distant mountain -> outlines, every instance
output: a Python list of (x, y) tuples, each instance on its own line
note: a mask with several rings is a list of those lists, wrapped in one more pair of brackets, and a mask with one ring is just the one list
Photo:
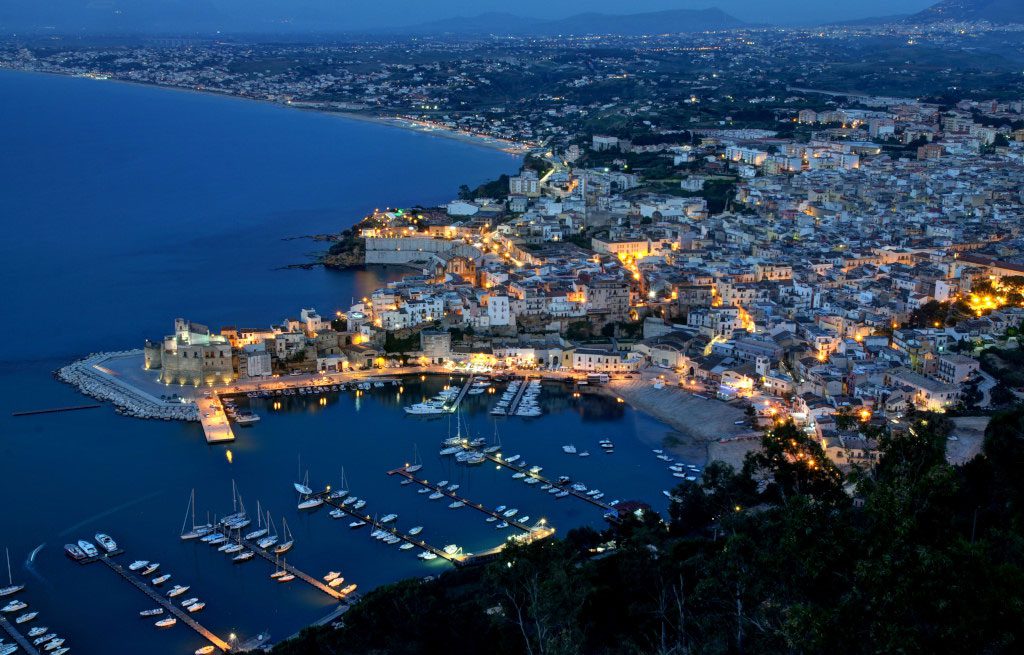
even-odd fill
[(408, 33), (463, 34), (467, 35), (488, 34), (528, 35), (547, 36), (563, 34), (571, 35), (610, 34), (629, 36), (647, 34), (680, 33), (743, 27), (748, 24), (716, 8), (700, 10), (674, 10), (620, 15), (589, 12), (555, 20), (544, 20), (520, 17), (512, 14), (494, 13), (436, 21), (404, 28), (394, 28), (395, 32)]
[(943, 0), (909, 17), (904, 22), (920, 24), (949, 20), (956, 21), (979, 21), (983, 20), (998, 24), (1013, 23), (1024, 23), (1024, 0)]

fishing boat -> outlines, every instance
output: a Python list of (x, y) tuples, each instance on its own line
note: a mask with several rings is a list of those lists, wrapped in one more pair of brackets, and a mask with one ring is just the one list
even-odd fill
[(294, 540), (287, 525), (286, 519), (282, 519), (283, 525), (282, 534), (284, 541), (276, 546), (275, 545), (274, 552), (279, 555), (288, 552), (294, 545)]
[(10, 563), (9, 550), (5, 548), (7, 564), (8, 572), (8, 585), (0, 589), (0, 597), (10, 596), (24, 589), (24, 585), (15, 585), (13, 582), (11, 565)]
[(169, 628), (173, 626), (177, 623), (177, 619), (173, 617), (167, 617), (169, 618), (162, 619), (156, 622), (154, 625), (159, 628)]
[(149, 617), (162, 615), (164, 612), (164, 608), (153, 608), (155, 609), (144, 610), (139, 612), (139, 616), (144, 618)]

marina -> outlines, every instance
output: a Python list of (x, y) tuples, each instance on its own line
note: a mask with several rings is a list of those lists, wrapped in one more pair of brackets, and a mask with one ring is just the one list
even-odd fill
[(156, 603), (175, 618), (194, 630), (215, 647), (223, 652), (227, 652), (232, 649), (229, 643), (201, 625), (192, 616), (162, 594), (158, 593), (141, 579), (132, 574), (126, 569), (108, 557), (102, 557), (97, 559)]
[(344, 600), (347, 595), (330, 587), (319, 580), (272, 554), (266, 549), (259, 547), (255, 540), (248, 540), (238, 534), (233, 535), (227, 534), (229, 540), (246, 548), (260, 558), (274, 565), (276, 570), (283, 570), (335, 600), (340, 601)]
[(33, 643), (28, 640), (28, 638), (21, 634), (11, 622), (0, 614), (0, 626), (27, 655), (39, 655), (40, 652)]

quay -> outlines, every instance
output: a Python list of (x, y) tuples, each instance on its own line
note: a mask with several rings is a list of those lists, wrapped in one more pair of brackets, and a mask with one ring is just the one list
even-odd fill
[(0, 615), (0, 625), (23, 650), (29, 655), (40, 655), (40, 651), (24, 636), (20, 633), (10, 621)]
[(485, 507), (481, 504), (475, 503), (454, 493), (430, 483), (427, 480), (419, 479), (403, 467), (387, 471), (387, 475), (400, 475), (422, 486), (436, 491), (454, 500), (464, 503), (466, 507), (469, 507), (502, 521), (506, 521), (509, 525), (528, 533), (532, 531), (531, 527), (518, 521), (513, 518), (508, 518), (495, 510)]
[(199, 410), (199, 416), (207, 444), (214, 444), (234, 441), (235, 437), (222, 403), (217, 393), (211, 392), (208, 397), (204, 396), (195, 400)]
[(499, 456), (477, 450), (469, 446), (464, 445), (463, 449), (476, 452), (496, 464), (537, 479), (544, 484), (549, 484), (553, 487), (558, 487), (575, 497), (590, 503), (606, 511), (614, 509), (614, 507), (602, 501), (589, 496), (584, 492), (573, 490), (569, 484), (561, 484), (556, 481), (552, 481), (539, 474), (533, 473), (527, 468), (519, 466), (514, 463), (509, 463)]
[(139, 578), (130, 574), (124, 567), (107, 557), (101, 557), (99, 560), (175, 617), (190, 627), (216, 647), (223, 652), (228, 652), (231, 648), (230, 644), (220, 638), (197, 622), (191, 615), (184, 611), (164, 596), (158, 593)]
[(263, 559), (285, 570), (289, 573), (309, 584), (318, 590), (329, 596), (334, 600), (341, 601), (345, 598), (345, 595), (295, 567), (267, 552), (256, 544), (248, 541), (238, 535), (234, 536), (228, 535), (229, 539), (240, 545), (244, 546)]
[(518, 408), (522, 400), (529, 385), (528, 386), (529, 379), (525, 376), (521, 379), (521, 383), (516, 393), (506, 410), (506, 416), (513, 416)]
[(323, 499), (325, 505), (338, 509), (356, 519), (363, 521), (377, 529), (385, 531), (409, 543), (446, 560), (457, 566), (463, 564), (469, 557), (464, 554), (449, 555), (444, 550), (431, 545), (425, 541), (417, 539), (411, 535), (401, 532), (396, 528), (380, 522), (371, 516), (363, 514), (344, 505), (336, 499), (329, 498), (329, 492), (321, 492), (316, 495)]
[(66, 412), (98, 408), (102, 406), (99, 404), (90, 404), (84, 405), (62, 407), (45, 409), (31, 410), (15, 412), (11, 414), (14, 417)]

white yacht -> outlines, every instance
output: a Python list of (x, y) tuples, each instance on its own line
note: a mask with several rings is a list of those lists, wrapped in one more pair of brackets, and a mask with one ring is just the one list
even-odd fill
[(388, 514), (380, 519), (380, 524), (384, 524), (395, 521), (399, 516), (396, 514)]

